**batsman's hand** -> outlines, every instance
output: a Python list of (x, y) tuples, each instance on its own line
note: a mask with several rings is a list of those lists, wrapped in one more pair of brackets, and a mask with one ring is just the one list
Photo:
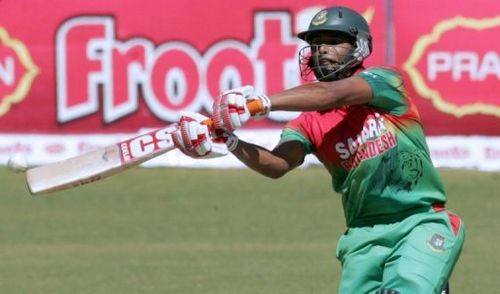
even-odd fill
[(181, 112), (181, 116), (177, 125), (177, 130), (171, 134), (175, 146), (186, 155), (195, 158), (211, 158), (223, 156), (229, 153), (226, 146), (223, 142), (214, 142), (211, 137), (209, 127), (205, 124), (209, 119), (209, 118), (198, 113), (186, 112)]
[(221, 129), (232, 132), (245, 124), (252, 115), (247, 107), (247, 103), (254, 100), (259, 100), (262, 106), (260, 112), (252, 114), (256, 119), (268, 116), (271, 106), (271, 100), (265, 95), (254, 96), (254, 90), (252, 86), (247, 85), (242, 87), (231, 89), (218, 96), (213, 105), (213, 113), (212, 117), (215, 129)]

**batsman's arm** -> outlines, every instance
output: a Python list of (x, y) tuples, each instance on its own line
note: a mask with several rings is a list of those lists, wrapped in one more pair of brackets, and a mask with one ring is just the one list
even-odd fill
[(313, 111), (324, 110), (342, 106), (368, 103), (372, 98), (372, 91), (370, 85), (362, 78), (356, 76), (337, 81), (318, 82), (301, 85), (269, 96), (272, 103), (271, 110), (296, 111)]
[(290, 141), (282, 143), (277, 146), (271, 151), (257, 145), (240, 140), (239, 140), (238, 144), (232, 152), (240, 161), (253, 170), (265, 176), (276, 179), (286, 174), (286, 173), (302, 164), (305, 156), (305, 151), (302, 143), (295, 141)]

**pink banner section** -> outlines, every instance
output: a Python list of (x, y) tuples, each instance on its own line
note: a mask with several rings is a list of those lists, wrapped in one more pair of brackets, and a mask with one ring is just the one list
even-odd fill
[[(500, 134), (500, 57), (498, 38), (500, 31), (500, 2), (496, 0), (457, 1), (451, 0), (432, 1), (348, 0), (329, 1), (313, 0), (266, 0), (244, 1), (235, 6), (231, 0), (147, 1), (53, 0), (48, 6), (46, 1), (32, 0), (22, 6), (16, 1), (0, 1), (0, 157), (16, 153), (37, 152), (45, 161), (85, 151), (93, 145), (102, 145), (123, 134), (135, 134), (142, 129), (162, 127), (176, 121), (180, 109), (208, 114), (214, 98), (224, 90), (246, 84), (253, 85), (257, 94), (271, 94), (301, 84), (298, 62), (298, 51), (306, 44), (295, 36), (306, 29), (313, 15), (326, 5), (345, 5), (361, 13), (369, 23), (374, 42), (373, 54), (367, 59), (366, 66), (390, 65), (402, 71), (407, 89), (419, 108), (427, 135), (438, 138), (440, 144), (433, 146), (433, 157), (452, 156), (443, 166), (450, 166), (467, 150), (474, 160), (462, 160), (465, 167), (479, 166), (475, 159), (496, 162), (498, 152), (492, 144)], [(253, 121), (246, 125), (244, 131), (259, 130), (277, 131), (298, 113), (277, 112), (265, 120)], [(468, 148), (470, 142), (481, 144), (479, 151)], [(17, 135), (31, 139), (11, 141)], [(51, 139), (59, 135), (65, 135), (61, 142)]]
[(428, 135), (471, 135), (478, 134), (496, 136), (500, 136), (500, 92), (498, 88), (500, 77), (500, 56), (498, 36), (500, 32), (500, 2), (483, 0), (458, 2), (451, 0), (440, 1), (394, 1), (394, 27), (396, 43), (396, 63), (406, 76), (409, 93), (416, 98)]
[[(246, 84), (254, 85), (257, 93), (274, 93), (301, 83), (298, 65), (298, 52), (305, 43), (296, 37), (297, 33), (306, 29), (313, 15), (325, 5), (323, 1), (261, 1), (241, 2), (235, 10), (231, 1), (196, 0), (187, 5), (185, 1), (153, 1), (146, 3), (136, 0), (124, 1), (66, 1), (56, 0), (48, 7), (44, 1), (31, 0), (33, 12), (10, 1), (0, 1), (0, 127), (0, 133), (101, 133), (134, 132), (143, 127), (160, 127), (176, 120), (180, 110), (210, 112), (214, 98), (224, 90)], [(378, 40), (370, 64), (384, 63), (385, 57), (384, 43), (385, 13), (384, 1), (379, 0), (368, 4), (361, 1), (339, 1), (338, 5), (347, 4), (364, 15), (372, 25), (374, 38)], [(277, 114), (266, 120), (248, 127), (281, 127), (283, 121), (296, 115)], [(235, 11), (227, 14), (228, 5)]]

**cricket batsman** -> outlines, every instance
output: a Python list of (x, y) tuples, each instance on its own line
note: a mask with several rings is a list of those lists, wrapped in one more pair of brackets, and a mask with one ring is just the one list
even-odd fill
[[(270, 96), (255, 95), (249, 86), (229, 90), (218, 97), (213, 106), (213, 116), (216, 132), (211, 134), (198, 117), (183, 116), (179, 123), (179, 131), (175, 134), (177, 147), (185, 153), (195, 158), (209, 155), (214, 141), (223, 139), (231, 152), (248, 167), (267, 177), (278, 178), (302, 164), (306, 154), (314, 154), (330, 173), (333, 189), (342, 196), (347, 231), (339, 239), (336, 254), (343, 267), (339, 293), (346, 294), (415, 294), (448, 293), (447, 284), (461, 252), (464, 240), (464, 227), (460, 218), (445, 208), (446, 196), (442, 181), (431, 160), (420, 117), (415, 105), (407, 94), (400, 74), (394, 69), (383, 67), (364, 68), (363, 62), (371, 53), (372, 41), (368, 24), (360, 14), (346, 7), (335, 6), (319, 11), (311, 20), (308, 30), (297, 35), (309, 44), (299, 52), (302, 77), (314, 77), (316, 81), (295, 87)], [(303, 111), (299, 117), (288, 122), (282, 131), (280, 142), (272, 151), (237, 138), (233, 131), (246, 123), (251, 116), (245, 103), (250, 100), (258, 100), (262, 107), (258, 116), (264, 117), (271, 111)]]

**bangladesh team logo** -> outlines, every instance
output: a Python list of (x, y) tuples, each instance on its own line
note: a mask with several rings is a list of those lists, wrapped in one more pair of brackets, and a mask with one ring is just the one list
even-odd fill
[(445, 242), (445, 238), (441, 235), (436, 233), (436, 234), (433, 235), (430, 240), (427, 241), (427, 245), (429, 246), (432, 251), (439, 252), (443, 252), (445, 251), (444, 246)]
[(324, 23), (328, 20), (327, 13), (327, 12), (328, 11), (325, 10), (321, 11), (316, 15), (312, 21), (312, 24), (316, 26), (320, 25)]

